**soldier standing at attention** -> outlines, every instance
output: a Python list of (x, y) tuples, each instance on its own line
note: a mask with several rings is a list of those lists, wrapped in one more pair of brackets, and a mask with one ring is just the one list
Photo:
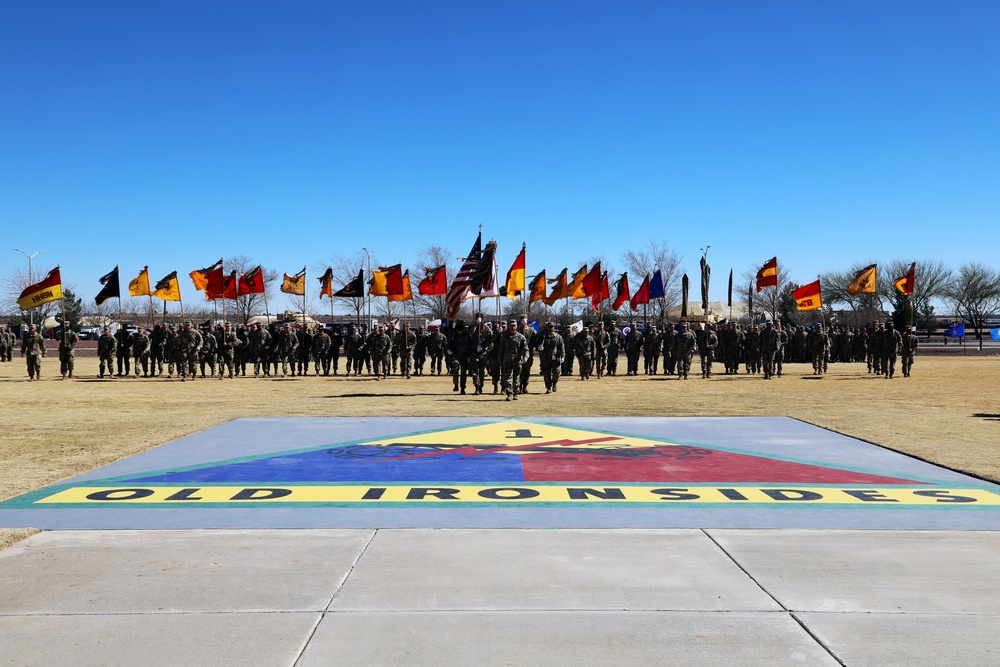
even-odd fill
[(919, 343), (916, 335), (911, 329), (902, 335), (901, 343), (902, 357), (902, 369), (904, 377), (910, 377), (911, 370), (914, 358), (914, 355)]
[(580, 368), (580, 380), (587, 380), (591, 377), (593, 365), (593, 358), (596, 353), (596, 342), (590, 333), (589, 326), (584, 326), (580, 334), (577, 339), (576, 352)]
[(639, 357), (643, 348), (643, 338), (642, 334), (638, 329), (636, 323), (632, 322), (630, 325), (630, 329), (626, 335), (624, 342), (627, 359), (627, 375), (638, 375), (638, 363)]
[(775, 372), (778, 377), (781, 377), (783, 372), (783, 360), (785, 352), (785, 347), (788, 342), (788, 335), (786, 331), (782, 329), (781, 322), (782, 321), (778, 320), (774, 324), (778, 339), (778, 344), (774, 359), (775, 361)]
[(814, 371), (814, 375), (823, 375), (824, 369), (825, 356), (828, 344), (828, 337), (821, 324), (817, 324), (815, 328), (807, 335), (807, 345), (812, 361)]
[(883, 334), (882, 366), (884, 375), (887, 379), (892, 379), (894, 375), (895, 365), (898, 353), (902, 346), (902, 338), (898, 331), (894, 330), (894, 323), (890, 320), (885, 323), (885, 330)]
[(416, 341), (413, 349), (414, 367), (414, 374), (418, 376), (422, 376), (424, 366), (426, 362), (426, 344), (427, 340), (423, 327), (418, 326), (416, 333)]
[(99, 377), (103, 379), (106, 365), (109, 378), (114, 376), (114, 361), (116, 353), (117, 340), (110, 333), (110, 327), (104, 326), (102, 335), (98, 338), (99, 373)]
[(775, 356), (778, 350), (779, 338), (778, 332), (774, 327), (771, 322), (767, 322), (763, 330), (760, 335), (759, 340), (763, 364), (763, 369), (764, 379), (770, 380), (775, 372)]
[(346, 375), (350, 376), (353, 369), (356, 377), (360, 374), (360, 348), (362, 343), (361, 336), (358, 332), (355, 324), (350, 324), (348, 328), (348, 333), (344, 340), (344, 346), (346, 361)]
[(430, 374), (440, 376), (442, 371), (442, 362), (447, 344), (447, 340), (438, 327), (434, 327), (432, 332), (428, 335), (426, 343), (426, 349), (430, 359)]
[(219, 378), (223, 378), (224, 370), (228, 369), (228, 376), (231, 380), (234, 376), (234, 369), (235, 359), (241, 342), (229, 323), (226, 323), (219, 344), (219, 356), (220, 360), (219, 371)]
[(299, 376), (303, 376), (308, 374), (309, 367), (312, 350), (312, 334), (309, 330), (308, 326), (304, 325), (297, 330), (296, 337), (298, 342), (296, 359), (293, 363), (293, 375), (296, 375), (296, 371)]
[(172, 377), (175, 370), (180, 374), (181, 356), (182, 352), (180, 339), (174, 325), (170, 324), (167, 328), (166, 349), (166, 354), (168, 366), (168, 378)]
[(607, 373), (611, 376), (615, 376), (617, 372), (617, 365), (622, 343), (622, 335), (615, 320), (612, 320), (610, 328), (608, 332), (609, 340), (607, 351)]
[[(409, 323), (404, 323), (403, 331), (398, 333), (395, 337), (394, 343), (396, 350), (396, 357), (399, 361), (399, 371), (407, 380), (411, 377), (413, 361), (413, 351), (417, 343), (416, 335), (411, 331)], [(394, 373), (396, 368), (394, 364)]]
[(602, 378), (607, 371), (608, 359), (608, 351), (611, 337), (605, 329), (603, 321), (599, 321), (594, 337), (596, 354), (595, 358), (596, 372), (598, 379)]
[[(206, 363), (209, 367), (208, 377), (214, 377), (216, 366), (216, 362), (219, 357), (219, 349), (218, 338), (212, 332), (210, 327), (206, 326), (202, 335), (202, 346), (199, 355), (200, 369), (202, 378), (206, 378)], [(220, 362), (220, 376), (221, 374), (221, 360)], [(194, 375), (192, 372), (192, 379)]]
[(269, 375), (268, 349), (270, 340), (270, 335), (268, 331), (261, 326), (260, 322), (256, 322), (253, 326), (248, 337), (248, 348), (250, 357), (254, 364), (254, 376), (259, 378), (262, 362), (263, 364), (263, 372), (265, 376)]
[(246, 326), (240, 324), (236, 330), (236, 334), (239, 344), (237, 347), (235, 356), (236, 362), (236, 375), (241, 375), (246, 378), (246, 369), (249, 353), (249, 334)]
[(546, 388), (546, 394), (557, 391), (557, 387), (562, 361), (565, 354), (565, 346), (561, 335), (556, 332), (554, 322), (546, 322), (546, 330), (538, 347), (541, 371)]
[(331, 337), (326, 333), (325, 328), (321, 326), (317, 328), (317, 332), (314, 334), (312, 342), (312, 354), (314, 365), (314, 372), (317, 377), (322, 369), (324, 376), (329, 376), (330, 366), (329, 348), (331, 344)]
[(329, 349), (327, 355), (326, 369), (329, 370), (332, 365), (333, 376), (338, 374), (341, 349), (344, 343), (344, 338), (341, 326), (332, 325), (330, 338), (331, 340)]
[(0, 362), (9, 362), (8, 358), (11, 344), (11, 330), (8, 324), (4, 329), (0, 329)]
[(21, 351), (21, 356), (26, 357), (27, 369), (30, 381), (37, 379), (41, 380), (41, 360), (46, 356), (46, 350), (43, 337), (38, 333), (35, 325), (31, 325), (27, 336), (22, 340)]
[(681, 325), (681, 331), (675, 336), (674, 349), (674, 354), (676, 361), (678, 379), (688, 379), (693, 355), (694, 351), (697, 346), (697, 340), (695, 334), (691, 332), (689, 323), (683, 322)]
[(702, 375), (704, 379), (710, 378), (712, 374), (712, 368), (715, 355), (715, 351), (718, 345), (718, 338), (713, 326), (709, 323), (705, 323), (698, 342), (701, 365)]
[(67, 375), (72, 378), (75, 362), (75, 349), (79, 342), (79, 337), (77, 333), (69, 328), (60, 339), (58, 350), (60, 362), (60, 368), (62, 379), (66, 379)]
[(370, 339), (369, 343), (371, 351), (371, 357), (376, 379), (383, 379), (387, 378), (391, 370), (391, 350), (392, 340), (386, 332), (384, 326), (379, 325)]
[(675, 371), (676, 363), (674, 355), (674, 342), (677, 332), (675, 326), (668, 322), (665, 326), (664, 330), (661, 334), (662, 339), (662, 343), (661, 347), (662, 351), (664, 372), (665, 375), (673, 375)]
[(528, 386), (534, 359), (534, 342), (538, 334), (532, 327), (528, 326), (526, 318), (522, 318), (518, 330), (525, 337), (527, 344), (528, 356), (526, 361), (522, 364), (520, 374), (520, 394), (528, 393)]
[(655, 325), (651, 325), (643, 340), (643, 349), (645, 374), (650, 375), (656, 375), (658, 371), (658, 367), (662, 344), (662, 337)]
[(135, 374), (136, 378), (139, 374), (141, 364), (144, 378), (149, 376), (149, 360), (150, 340), (144, 329), (140, 328), (133, 337), (132, 350)]
[(165, 326), (161, 325), (155, 325), (150, 339), (150, 374), (154, 377), (159, 374), (162, 375), (167, 333)]
[(527, 360), (527, 341), (523, 335), (517, 331), (517, 320), (509, 320), (507, 330), (501, 339), (501, 351), (503, 374), (503, 386), (506, 396), (506, 400), (516, 400), (520, 389), (519, 377), (521, 365)]
[(132, 337), (127, 328), (120, 326), (115, 334), (117, 345), (116, 349), (117, 359), (117, 376), (121, 377), (123, 374), (123, 365), (124, 367), (124, 376), (130, 376), (130, 357)]
[(485, 374), (493, 344), (493, 337), (488, 325), (484, 327), (481, 317), (478, 317), (475, 331), (475, 347), (470, 357), (470, 373), (473, 379), (474, 389), (474, 394), (481, 395), (485, 379)]
[(194, 382), (197, 376), (197, 365), (203, 342), (203, 338), (200, 332), (194, 328), (192, 323), (189, 319), (184, 324), (183, 330), (177, 335), (180, 351), (179, 366), (182, 383), (188, 374)]

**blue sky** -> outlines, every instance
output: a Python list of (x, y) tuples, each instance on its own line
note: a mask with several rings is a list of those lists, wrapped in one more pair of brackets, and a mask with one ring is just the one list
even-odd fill
[[(244, 254), (273, 269), (291, 272), (367, 246), (384, 262), (415, 265), (415, 250), (426, 243), (465, 253), (479, 228), (499, 242), (501, 271), (527, 241), (529, 275), (545, 266), (551, 275), (601, 254), (622, 270), (621, 253), (655, 239), (669, 241), (693, 276), (704, 244), (716, 276), (711, 298), (724, 300), (727, 269), (740, 274), (776, 254), (797, 282), (859, 261), (934, 258), (956, 266), (974, 260), (994, 264), (1000, 209), (1000, 48), (996, 39), (1000, 5), (994, 2), (660, 2), (361, 2), (339, 3), (173, 2), (18, 2), (0, 7), (0, 224), (9, 248), (42, 249), (36, 271), (61, 263), (65, 279), (89, 299), (99, 290), (97, 279), (117, 263), (129, 278), (147, 263), (155, 276), (198, 268), (222, 256)], [(0, 248), (0, 278), (26, 263), (21, 254)]]

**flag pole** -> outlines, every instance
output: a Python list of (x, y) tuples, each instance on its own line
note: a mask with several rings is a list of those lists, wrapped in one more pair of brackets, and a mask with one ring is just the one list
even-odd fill
[(303, 280), (303, 298), (302, 321), (302, 327), (303, 333), (305, 333), (306, 325), (306, 303), (307, 281), (307, 275), (306, 266), (304, 266), (302, 274)]
[(146, 273), (147, 285), (147, 295), (149, 299), (150, 305), (150, 329), (154, 328), (155, 316), (155, 310), (153, 305), (152, 296), (152, 290), (149, 289), (148, 280), (148, 264), (144, 268), (144, 272)]

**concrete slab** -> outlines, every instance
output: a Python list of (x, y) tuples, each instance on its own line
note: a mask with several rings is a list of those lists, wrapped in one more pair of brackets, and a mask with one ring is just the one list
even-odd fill
[(323, 611), (374, 534), (369, 530), (289, 531), (121, 531), (111, 534), (95, 531), (43, 532), (0, 552), (0, 614), (80, 614), (200, 611)]
[(463, 530), (380, 530), (330, 606), (336, 610), (620, 609), (625, 610), (750, 610), (771, 611), (781, 609), (701, 531), (593, 530), (536, 530), (514, 531)]
[(48, 667), (78, 667), (90, 665), (142, 665), (146, 667), (189, 665), (203, 665), (245, 667), (249, 665), (292, 665), (297, 655), (308, 639), (319, 618), (315, 613), (237, 613), (233, 614), (152, 614), (45, 616), (0, 616), (0, 666), (44, 665)]
[(823, 531), (801, 530), (762, 531), (708, 530), (708, 534), (770, 594), (792, 611), (1000, 614), (1000, 532), (918, 531)]
[(845, 664), (850, 666), (909, 667), (916, 665), (1000, 665), (1000, 617), (992, 615), (893, 614), (851, 614), (803, 612), (794, 615), (808, 627), (811, 633)]
[(335, 664), (366, 665), (500, 665), (738, 665), (742, 667), (786, 665), (834, 666), (839, 664), (792, 619), (785, 613), (597, 612), (470, 612), (400, 613), (327, 613), (302, 657), (299, 667)]
[(528, 528), (549, 527), (766, 528), (770, 527), (1000, 530), (1000, 487), (788, 418), (551, 418), (547, 419), (459, 418), (244, 418), (161, 446), (62, 483), (0, 503), (0, 526), (46, 528), (394, 528), (401, 527)]

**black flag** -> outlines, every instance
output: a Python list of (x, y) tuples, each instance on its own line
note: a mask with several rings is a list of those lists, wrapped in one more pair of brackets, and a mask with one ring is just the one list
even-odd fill
[(732, 308), (733, 302), (733, 271), (732, 268), (729, 276), (728, 293), (728, 307)]
[(334, 294), (335, 297), (354, 298), (360, 298), (364, 296), (364, 270), (360, 269), (356, 278)]
[(688, 316), (689, 279), (686, 273), (684, 274), (682, 278), (682, 303), (681, 318), (685, 320)]
[(100, 278), (100, 283), (104, 286), (95, 298), (95, 304), (100, 305), (110, 298), (120, 298), (119, 269), (117, 265), (112, 271)]

